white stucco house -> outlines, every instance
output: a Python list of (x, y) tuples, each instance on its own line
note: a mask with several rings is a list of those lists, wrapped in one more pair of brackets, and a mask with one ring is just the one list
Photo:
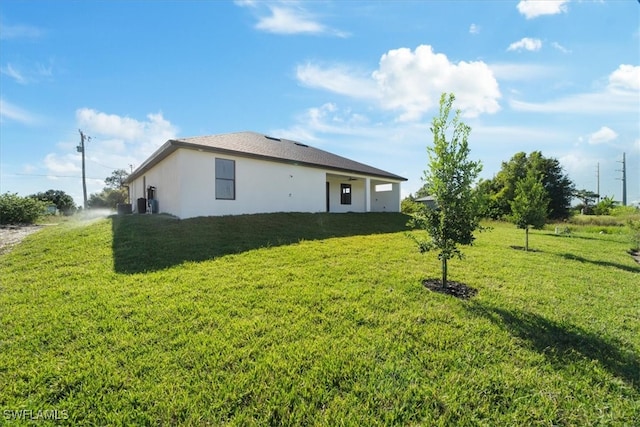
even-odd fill
[(168, 140), (127, 178), (127, 183), (134, 211), (144, 211), (146, 206), (152, 207), (154, 212), (168, 213), (180, 218), (278, 212), (400, 212), (401, 184), (406, 178), (294, 141), (266, 136), (252, 131)]

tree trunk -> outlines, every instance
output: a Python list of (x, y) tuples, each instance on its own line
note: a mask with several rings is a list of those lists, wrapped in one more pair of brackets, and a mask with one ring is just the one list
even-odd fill
[(447, 285), (447, 260), (444, 256), (442, 259), (442, 286), (444, 289)]
[(525, 251), (528, 251), (528, 243), (529, 231), (529, 227), (525, 227)]

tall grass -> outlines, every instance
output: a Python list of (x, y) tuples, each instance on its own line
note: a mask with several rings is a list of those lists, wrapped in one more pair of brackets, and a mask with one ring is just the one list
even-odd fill
[(356, 214), (334, 215), (276, 214), (178, 221), (165, 216), (113, 217), (85, 225), (66, 223), (33, 234), (11, 252), (0, 257), (0, 418), (8, 424), (42, 424), (42, 419), (16, 421), (17, 415), (47, 410), (64, 411), (56, 424), (77, 425), (629, 425), (640, 424), (640, 355), (639, 266), (627, 253), (626, 235), (577, 232), (561, 237), (548, 230), (530, 232), (531, 253), (511, 249), (522, 242), (523, 232), (508, 224), (492, 223), (493, 231), (479, 234), (475, 245), (465, 251), (466, 259), (451, 261), (450, 277), (480, 290), (469, 302), (430, 292), (419, 284), (422, 279), (440, 276), (436, 255), (420, 255), (405, 233), (406, 216), (398, 214)]

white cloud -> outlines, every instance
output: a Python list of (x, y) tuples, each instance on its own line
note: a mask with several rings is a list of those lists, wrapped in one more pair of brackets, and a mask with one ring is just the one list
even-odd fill
[(595, 185), (595, 175), (596, 165), (601, 161), (598, 157), (592, 154), (579, 150), (570, 151), (558, 157), (558, 160), (565, 169), (570, 177), (575, 180), (578, 188), (584, 187), (586, 183), (590, 183), (590, 177), (594, 176), (593, 181)]
[(15, 121), (24, 124), (35, 124), (39, 119), (33, 114), (5, 100), (0, 97), (0, 122), (4, 122), (6, 120)]
[(37, 82), (43, 79), (50, 79), (53, 75), (53, 61), (50, 60), (48, 66), (41, 63), (37, 63), (32, 66), (17, 66), (14, 64), (8, 63), (4, 66), (0, 67), (0, 73), (12, 78), (17, 83), (24, 85)]
[(607, 143), (615, 140), (619, 136), (616, 132), (609, 128), (604, 126), (597, 131), (589, 135), (587, 139), (588, 143), (594, 145), (598, 144)]
[(78, 160), (75, 155), (71, 154), (60, 155), (56, 153), (48, 153), (44, 159), (44, 164), (48, 171), (53, 175), (60, 175), (64, 176), (71, 175), (77, 175), (78, 172), (81, 172), (81, 167)]
[[(100, 192), (104, 186), (104, 178), (110, 175), (116, 169), (130, 170), (130, 166), (137, 167), (154, 151), (169, 139), (175, 138), (178, 129), (160, 114), (148, 114), (145, 120), (139, 120), (114, 114), (109, 114), (88, 108), (84, 108), (76, 110), (76, 125), (91, 139), (85, 140), (85, 155), (87, 194)], [(73, 132), (69, 138), (56, 144), (56, 150), (47, 154), (37, 163), (38, 171), (47, 175), (48, 180), (57, 180), (56, 186), (63, 189), (73, 196), (77, 203), (82, 203), (81, 183), (82, 167), (82, 156), (76, 148), (80, 141), (79, 133)], [(33, 165), (30, 170), (34, 170)]]
[(37, 63), (36, 66), (36, 70), (35, 72), (37, 76), (42, 77), (52, 77), (53, 73), (53, 66), (51, 60), (49, 64), (49, 65), (46, 66), (41, 63)]
[(286, 129), (278, 129), (270, 131), (273, 135), (294, 140), (313, 142), (318, 144), (322, 144), (322, 138), (318, 135), (349, 136), (355, 136), (365, 138), (370, 138), (379, 134), (379, 129), (363, 114), (355, 112), (349, 108), (341, 108), (334, 103), (326, 103), (319, 107), (313, 107), (309, 108), (296, 117), (296, 124)]
[(6, 66), (0, 67), (0, 73), (6, 75), (14, 80), (20, 84), (26, 84), (27, 80), (23, 74), (11, 64), (9, 62)]
[(314, 35), (327, 34), (342, 37), (348, 36), (347, 33), (329, 27), (323, 24), (311, 13), (307, 10), (299, 6), (297, 2), (284, 2), (280, 3), (268, 2), (259, 2), (248, 0), (236, 1), (235, 4), (241, 7), (260, 8), (266, 8), (268, 12), (259, 17), (255, 28), (259, 30), (271, 33), (287, 35), (298, 34), (309, 34)]
[(401, 112), (397, 120), (404, 121), (419, 120), (426, 112), (438, 105), (442, 92), (452, 92), (456, 94), (456, 107), (461, 109), (465, 116), (474, 117), (484, 113), (496, 113), (500, 108), (498, 100), (501, 96), (497, 82), (490, 68), (483, 62), (469, 62), (461, 61), (456, 64), (449, 61), (446, 55), (433, 52), (431, 46), (421, 45), (413, 51), (407, 48), (393, 49), (382, 55), (378, 68), (368, 76), (341, 66), (323, 68), (318, 66), (308, 65), (298, 67), (297, 74), (299, 81), (310, 87), (319, 88), (350, 97), (365, 100), (375, 100), (381, 109)]
[(315, 21), (309, 16), (301, 10), (297, 10), (282, 7), (272, 6), (270, 9), (271, 15), (260, 18), (259, 22), (256, 24), (256, 28), (265, 31), (280, 34), (292, 34), (301, 33), (318, 34), (326, 31), (325, 26)]
[(473, 23), (470, 25), (469, 32), (471, 34), (479, 34), (481, 29), (481, 27)]
[(0, 22), (0, 40), (4, 40), (24, 38), (38, 38), (43, 35), (43, 31), (37, 27), (26, 25), (7, 25)]
[[(129, 165), (138, 166), (154, 151), (169, 139), (175, 138), (178, 129), (163, 117), (161, 113), (147, 115), (145, 120), (141, 121), (128, 117), (105, 113), (89, 108), (83, 108), (76, 111), (76, 125), (91, 139), (85, 140), (85, 152), (88, 193), (92, 193), (100, 191), (104, 185), (103, 177), (109, 176), (113, 170), (123, 168), (129, 171)], [(42, 162), (42, 166), (50, 177), (80, 176), (81, 168), (81, 155), (75, 148), (79, 143), (79, 134), (74, 139), (60, 143), (56, 146), (67, 154), (62, 154), (58, 152), (46, 154)]]
[(375, 82), (359, 71), (340, 65), (325, 67), (308, 63), (308, 64), (298, 66), (296, 70), (296, 76), (300, 83), (308, 87), (319, 88), (350, 97), (365, 99), (376, 99), (379, 95), (376, 87)]
[(629, 95), (612, 93), (611, 91), (604, 91), (604, 92), (577, 94), (542, 103), (533, 103), (515, 100), (510, 100), (510, 105), (514, 110), (543, 113), (572, 113), (595, 114), (620, 113), (638, 112), (638, 97)]
[(420, 118), (424, 113), (438, 104), (441, 93), (452, 92), (456, 94), (456, 107), (461, 109), (466, 117), (474, 117), (482, 113), (495, 113), (500, 109), (497, 100), (501, 97), (497, 82), (488, 66), (482, 62), (467, 62), (461, 61), (457, 64), (451, 63), (444, 54), (434, 53), (431, 46), (421, 45), (413, 52), (409, 49), (403, 48), (389, 51), (381, 57), (379, 69), (372, 74), (381, 91), (384, 109), (405, 110), (399, 120), (415, 120)]
[(572, 52), (557, 42), (553, 42), (551, 43), (552, 47), (561, 52), (567, 54)]
[(627, 65), (622, 65), (609, 75), (609, 85), (604, 89), (598, 92), (571, 95), (544, 103), (532, 103), (514, 100), (510, 101), (510, 105), (514, 110), (545, 113), (573, 113), (596, 114), (627, 113), (633, 113), (637, 115), (640, 98), (640, 67)]
[(87, 108), (83, 108), (76, 111), (76, 119), (79, 127), (83, 129), (85, 133), (94, 137), (109, 139), (110, 144), (116, 144), (118, 139), (128, 143), (136, 144), (137, 150), (144, 154), (148, 155), (166, 141), (175, 137), (177, 129), (159, 113), (155, 114), (147, 114), (147, 121), (140, 121), (127, 117), (100, 112)]
[(144, 123), (127, 117), (123, 117), (113, 114), (102, 113), (92, 109), (83, 108), (76, 111), (76, 118), (79, 126), (85, 128), (88, 133), (96, 133), (107, 136), (118, 137), (129, 140), (136, 139), (141, 136), (144, 127)]
[(496, 63), (488, 65), (494, 75), (498, 80), (519, 81), (527, 81), (552, 76), (559, 71), (555, 67), (536, 64), (516, 63)]
[(542, 45), (542, 41), (538, 39), (531, 38), (525, 37), (518, 41), (510, 44), (506, 51), (517, 51), (522, 50), (533, 51), (537, 51), (541, 49)]
[(24, 164), (22, 168), (22, 173), (27, 174), (31, 174), (37, 171), (37, 167), (33, 165), (29, 164)]
[(620, 89), (626, 89), (638, 91), (640, 90), (640, 66), (635, 66), (623, 64), (609, 76), (609, 87), (613, 89), (619, 88)]
[(517, 6), (518, 11), (528, 19), (532, 19), (544, 15), (554, 15), (567, 12), (568, 8), (567, 5), (570, 0), (521, 0)]

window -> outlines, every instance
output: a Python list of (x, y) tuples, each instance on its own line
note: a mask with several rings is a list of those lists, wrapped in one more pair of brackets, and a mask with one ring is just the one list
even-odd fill
[(235, 200), (235, 161), (233, 160), (215, 158), (215, 187), (216, 199), (229, 200)]
[(349, 184), (341, 184), (341, 204), (351, 205), (351, 185)]

